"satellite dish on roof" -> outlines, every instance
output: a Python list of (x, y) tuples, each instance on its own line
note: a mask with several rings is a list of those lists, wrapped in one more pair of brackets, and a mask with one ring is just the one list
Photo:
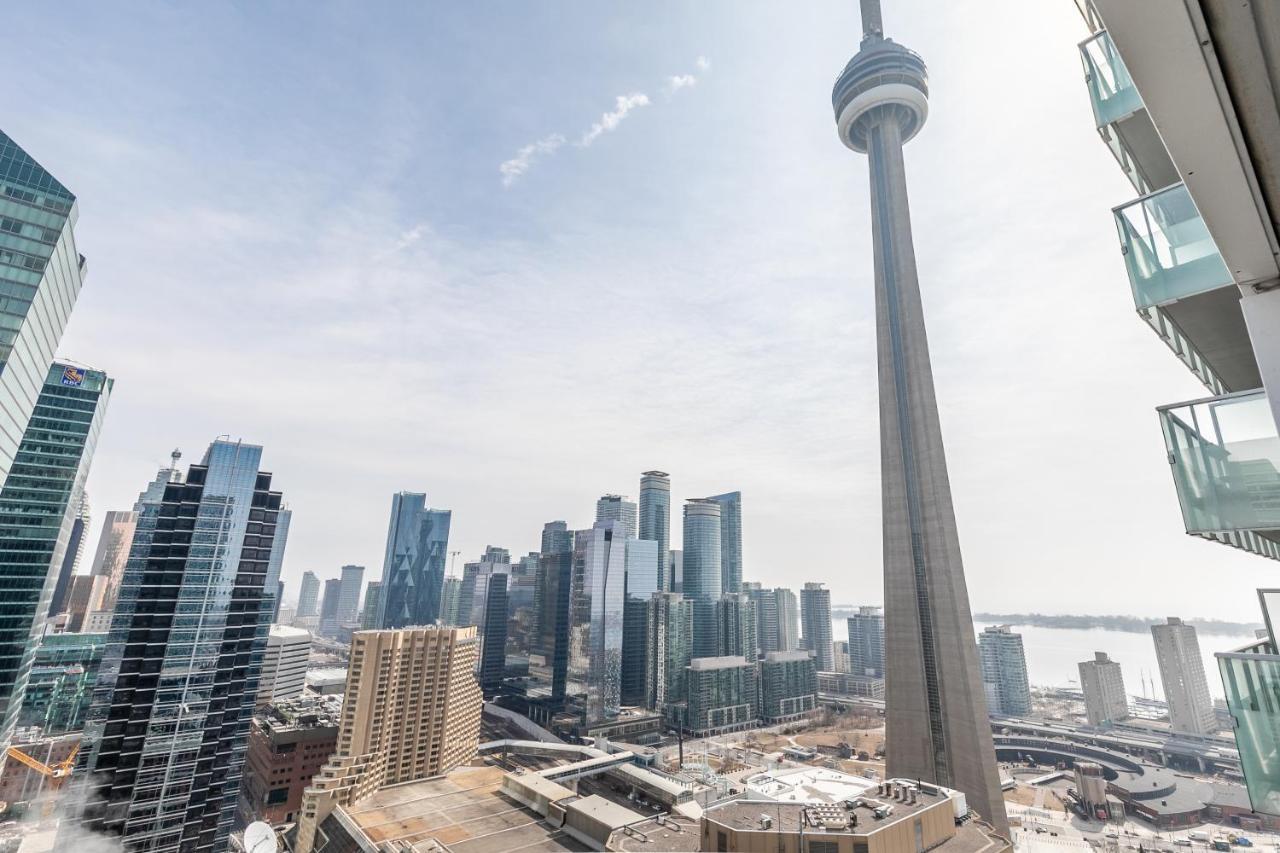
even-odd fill
[(260, 821), (256, 821), (249, 824), (244, 833), (244, 846), (247, 853), (278, 853), (279, 847), (274, 831), (268, 823)]

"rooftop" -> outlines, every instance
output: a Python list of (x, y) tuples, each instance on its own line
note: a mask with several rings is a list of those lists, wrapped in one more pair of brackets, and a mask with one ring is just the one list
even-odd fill
[(689, 668), (697, 671), (743, 667), (749, 665), (743, 656), (721, 656), (719, 657), (712, 657), (692, 658)]
[(386, 788), (342, 811), (368, 840), (377, 846), (393, 841), (406, 842), (414, 852), (430, 850), (434, 839), (454, 853), (500, 850), (555, 851), (578, 851), (590, 849), (559, 829), (545, 824), (537, 813), (523, 806), (500, 791), (504, 771), (497, 767), (458, 767), (445, 776)]
[(312, 633), (305, 629), (285, 625), (273, 624), (270, 629), (270, 635), (278, 637), (287, 637), (291, 638), (310, 637)]

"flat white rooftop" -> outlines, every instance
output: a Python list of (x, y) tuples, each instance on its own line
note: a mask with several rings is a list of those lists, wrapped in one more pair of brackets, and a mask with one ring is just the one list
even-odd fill
[(759, 774), (745, 780), (749, 792), (774, 800), (803, 803), (840, 803), (845, 800), (865, 795), (876, 788), (877, 781), (825, 768), (803, 767)]

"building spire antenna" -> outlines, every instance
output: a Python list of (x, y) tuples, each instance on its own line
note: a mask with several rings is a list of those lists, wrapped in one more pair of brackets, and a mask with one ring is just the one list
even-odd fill
[(863, 38), (883, 38), (883, 25), (880, 0), (860, 0), (861, 14), (863, 25)]

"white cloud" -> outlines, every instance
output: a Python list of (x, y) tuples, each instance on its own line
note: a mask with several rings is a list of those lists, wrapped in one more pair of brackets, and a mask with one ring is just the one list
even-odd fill
[(502, 176), (503, 186), (508, 187), (531, 168), (535, 161), (553, 153), (566, 142), (565, 137), (556, 132), (519, 149), (515, 157), (500, 164), (499, 169)]
[(709, 71), (711, 67), (711, 62), (706, 56), (699, 56), (695, 63), (698, 69), (704, 71)]
[(685, 74), (668, 77), (666, 89), (669, 93), (673, 93), (683, 88), (691, 87), (697, 84), (697, 78), (691, 74)]
[(578, 144), (583, 147), (589, 146), (603, 133), (616, 129), (633, 109), (649, 105), (651, 101), (645, 93), (636, 92), (617, 96), (615, 102), (615, 109), (602, 115), (600, 120), (594, 124), (582, 137)]

